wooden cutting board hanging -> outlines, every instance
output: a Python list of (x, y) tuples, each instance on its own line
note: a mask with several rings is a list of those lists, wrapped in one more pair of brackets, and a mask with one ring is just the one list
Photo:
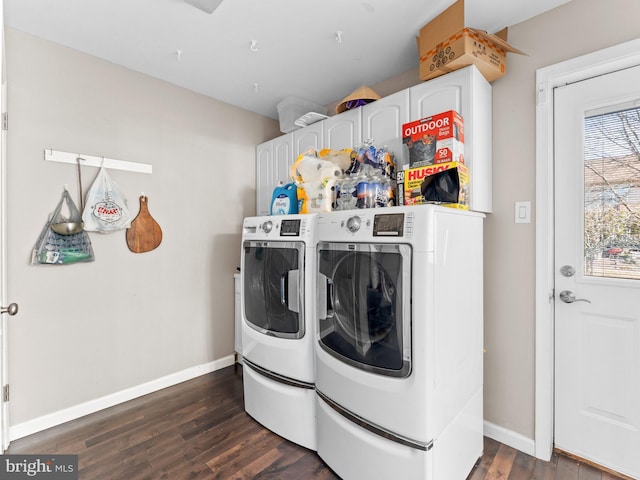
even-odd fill
[(150, 251), (158, 247), (162, 240), (162, 231), (159, 225), (150, 214), (148, 208), (148, 197), (144, 195), (139, 196), (140, 209), (138, 214), (131, 224), (131, 227), (126, 230), (126, 238), (127, 244), (130, 250), (135, 253), (142, 253)]

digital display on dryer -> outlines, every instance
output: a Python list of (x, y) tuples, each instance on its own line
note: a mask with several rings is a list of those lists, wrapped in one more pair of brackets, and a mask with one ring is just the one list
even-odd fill
[(300, 231), (301, 219), (283, 219), (281, 223), (280, 236), (300, 236)]
[(404, 213), (395, 213), (393, 214), (377, 214), (374, 216), (373, 233), (374, 236), (399, 237), (403, 237), (404, 217)]

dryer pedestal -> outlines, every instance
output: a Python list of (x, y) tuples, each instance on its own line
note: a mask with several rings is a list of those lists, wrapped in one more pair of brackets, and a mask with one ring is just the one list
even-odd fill
[[(318, 454), (341, 479), (348, 480), (364, 479), (373, 480), (401, 479), (406, 480), (434, 480), (433, 471), (433, 450), (424, 451), (401, 445), (370, 432), (343, 417), (320, 398), (316, 396), (318, 447)], [(459, 480), (451, 478), (446, 480)]]
[(483, 444), (482, 389), (479, 389), (470, 401), (432, 444), (425, 451), (398, 443), (371, 432), (346, 419), (316, 395), (317, 427), (317, 450), (320, 457), (344, 480), (386, 480), (392, 478), (407, 480), (465, 480), (476, 462), (482, 456)]
[(254, 419), (273, 432), (293, 442), (311, 450), (316, 451), (315, 396), (314, 389), (289, 385), (269, 379), (254, 370), (245, 362), (243, 372), (245, 410)]

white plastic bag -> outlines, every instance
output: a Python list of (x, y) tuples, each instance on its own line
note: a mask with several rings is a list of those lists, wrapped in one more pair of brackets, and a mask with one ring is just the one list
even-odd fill
[(131, 215), (128, 208), (126, 199), (115, 182), (111, 178), (104, 167), (101, 167), (99, 172), (95, 180), (87, 193), (86, 202), (82, 217), (85, 230), (103, 233), (108, 233), (129, 228), (131, 224)]

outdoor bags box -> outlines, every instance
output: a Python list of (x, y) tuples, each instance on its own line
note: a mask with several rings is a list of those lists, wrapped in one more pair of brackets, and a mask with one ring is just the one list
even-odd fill
[(445, 206), (468, 210), (469, 200), (468, 169), (464, 164), (457, 162), (451, 162), (407, 169), (398, 172), (397, 182), (398, 192), (398, 205), (416, 205), (430, 203), (437, 203)]
[(457, 162), (464, 163), (464, 130), (462, 116), (452, 110), (404, 124), (402, 128), (403, 143), (408, 147), (410, 168), (442, 163)]
[(464, 20), (464, 0), (457, 0), (455, 3), (421, 29), (417, 40), (420, 62), (420, 71), (419, 76), (421, 80), (428, 80), (469, 65), (474, 64), (490, 83), (506, 73), (506, 52), (525, 54), (506, 42), (507, 34), (506, 28), (495, 34), (489, 34), (485, 31), (465, 27)]

